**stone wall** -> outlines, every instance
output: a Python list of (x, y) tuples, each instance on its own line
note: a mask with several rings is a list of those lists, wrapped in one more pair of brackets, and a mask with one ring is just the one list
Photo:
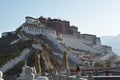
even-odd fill
[(102, 45), (102, 51), (106, 53), (110, 53), (108, 52), (112, 51), (112, 47), (110, 47), (112, 46)]
[(94, 80), (120, 80), (120, 77), (118, 76), (97, 76), (99, 77), (94, 77)]
[(69, 76), (63, 75), (61, 76), (55, 76), (55, 80), (88, 80), (84, 78), (76, 78), (75, 74), (74, 76)]
[(0, 70), (3, 72), (5, 72), (13, 67), (18, 63), (23, 60), (24, 60), (24, 59), (28, 54), (29, 52), (30, 54), (30, 49), (24, 49), (21, 53), (21, 55), (17, 57), (15, 57), (15, 58), (8, 61), (3, 65), (0, 67)]

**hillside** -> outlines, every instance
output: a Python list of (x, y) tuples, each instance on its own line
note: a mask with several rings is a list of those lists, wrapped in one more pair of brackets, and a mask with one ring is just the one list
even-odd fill
[[(22, 72), (21, 71), (24, 60), (27, 60), (27, 64), (32, 67), (33, 66), (35, 65), (35, 55), (36, 53), (41, 54), (41, 53), (45, 55), (41, 55), (42, 61), (41, 59), (42, 64), (41, 68), (43, 69), (41, 70), (44, 70), (48, 69), (48, 72), (51, 65), (51, 69), (59, 69), (61, 64), (58, 61), (59, 60), (61, 62), (59, 59), (62, 59), (60, 58), (56, 59), (56, 57), (54, 55), (53, 50), (57, 51), (55, 52), (60, 52), (60, 50), (56, 49), (51, 45), (51, 48), (49, 48), (49, 44), (53, 44), (49, 41), (47, 41), (43, 35), (35, 36), (33, 36), (29, 34), (25, 34), (24, 32), (18, 31), (20, 33), (16, 34), (11, 34), (5, 37), (2, 37), (0, 40), (1, 43), (0, 47), (1, 45), (0, 54), (0, 70), (2, 70), (7, 75), (17, 75), (18, 77), (18, 73)], [(50, 61), (47, 61), (48, 60)], [(19, 67), (20, 66), (22, 67)]]

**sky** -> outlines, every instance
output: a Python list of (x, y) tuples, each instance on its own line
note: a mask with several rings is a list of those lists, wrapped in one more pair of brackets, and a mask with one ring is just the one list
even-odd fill
[(45, 17), (58, 18), (58, 19), (70, 21), (70, 25), (74, 25), (78, 27), (80, 32), (83, 33), (93, 34), (98, 36), (103, 36), (108, 35), (115, 36), (119, 34), (120, 34), (120, 0), (0, 0), (0, 35), (1, 37), (1, 33), (4, 32), (13, 31), (25, 22), (25, 18), (26, 16), (30, 16), (36, 18), (40, 17), (41, 16)]

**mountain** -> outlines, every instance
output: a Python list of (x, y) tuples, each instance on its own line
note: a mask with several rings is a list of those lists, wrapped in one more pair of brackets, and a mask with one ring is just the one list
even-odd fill
[(120, 39), (120, 35), (116, 35), (118, 36), (102, 36), (101, 38), (102, 44), (106, 44), (107, 45), (112, 46), (114, 52), (118, 54), (119, 56), (120, 54), (120, 43), (119, 45)]

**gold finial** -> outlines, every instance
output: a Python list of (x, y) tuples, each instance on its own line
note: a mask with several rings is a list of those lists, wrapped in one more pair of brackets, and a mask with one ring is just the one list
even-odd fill
[(65, 50), (63, 54), (63, 64), (65, 69), (68, 69), (69, 68), (68, 64), (68, 60), (67, 51)]
[(38, 50), (35, 55), (35, 64), (36, 72), (39, 74), (41, 74), (41, 70), (40, 61), (40, 55), (38, 54)]

